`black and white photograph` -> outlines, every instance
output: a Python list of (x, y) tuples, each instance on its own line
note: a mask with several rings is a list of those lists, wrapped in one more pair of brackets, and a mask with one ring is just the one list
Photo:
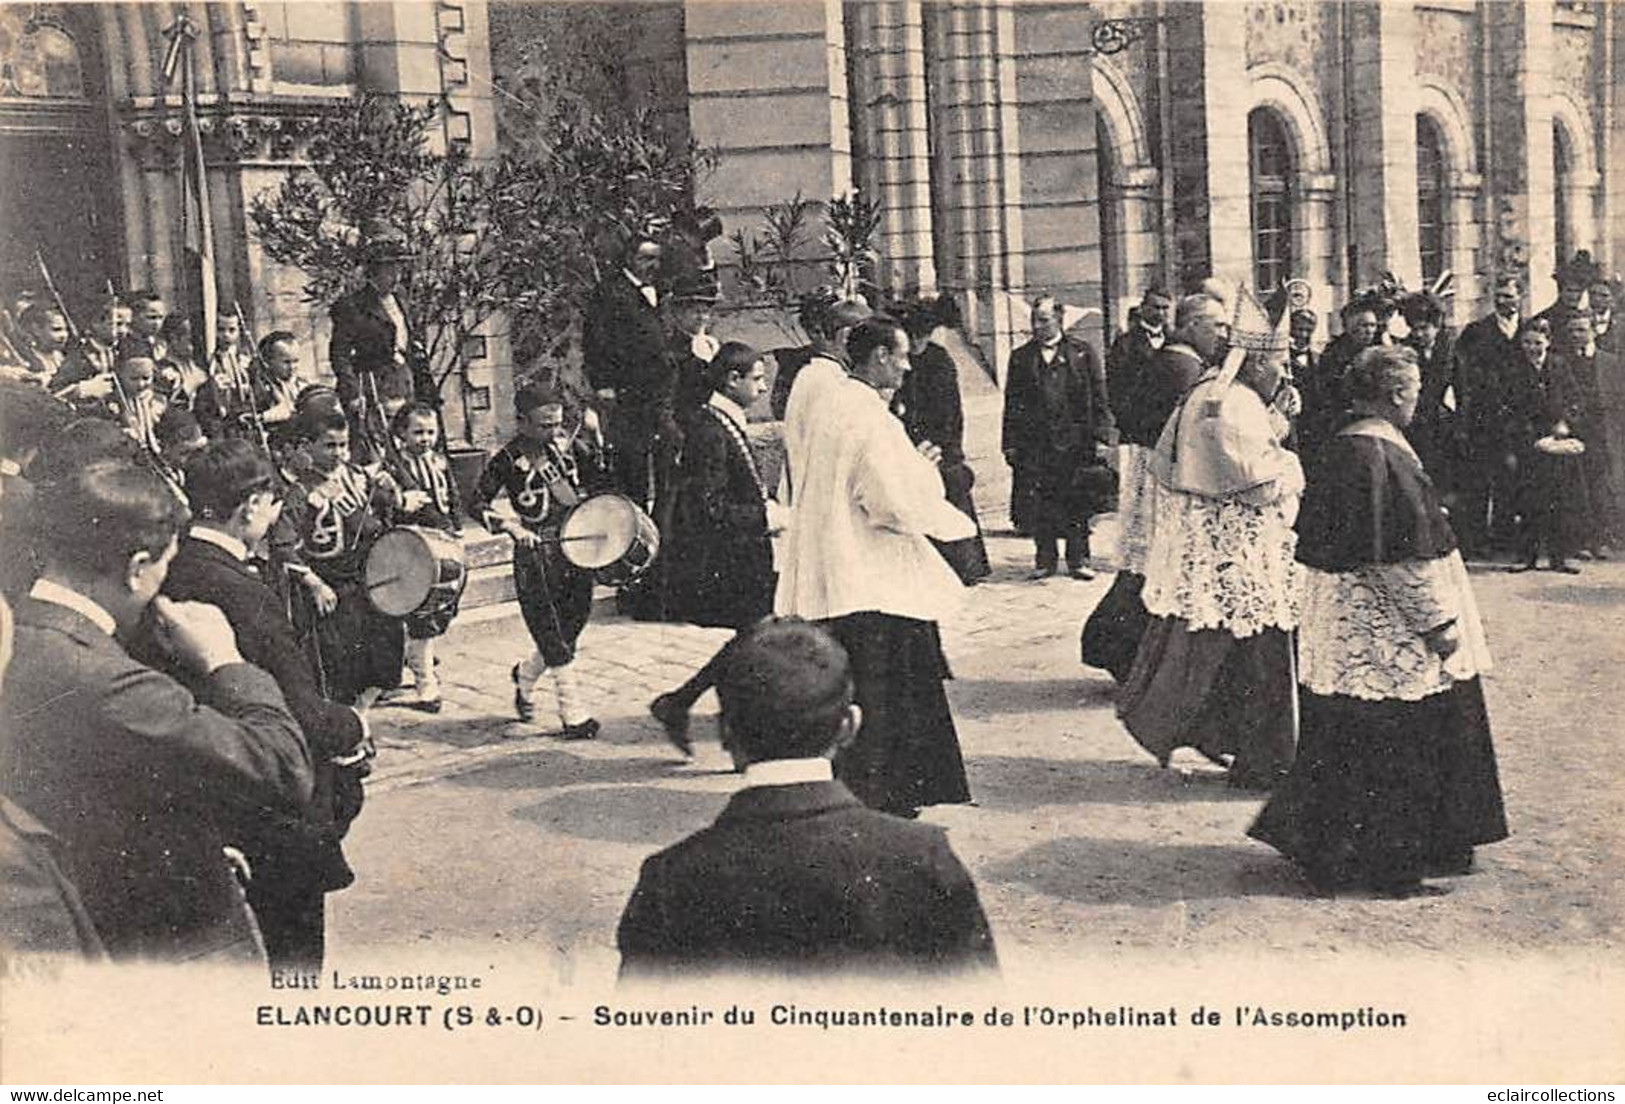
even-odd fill
[(1617, 771), (1625, 648), (1625, 247), (1625, 4), (1608, 0), (2, 0), (0, 38), (0, 1080), (12, 1085), (806, 1083), (1606, 1085), (1625, 1081), (1625, 781)]

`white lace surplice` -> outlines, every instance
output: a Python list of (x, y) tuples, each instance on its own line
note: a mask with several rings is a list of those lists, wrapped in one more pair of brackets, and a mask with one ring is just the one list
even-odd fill
[(1118, 570), (1144, 575), (1155, 524), (1158, 495), (1158, 484), (1152, 469), (1153, 450), (1140, 445), (1131, 444), (1124, 447), (1122, 466), (1119, 476), (1118, 541), (1114, 567)]
[[(1300, 684), (1318, 695), (1341, 695), (1367, 700), (1420, 700), (1490, 670), (1492, 663), (1465, 566), (1458, 551), (1438, 559), (1367, 567), (1339, 574), (1308, 569), (1298, 644)], [(1462, 645), (1448, 660), (1442, 660), (1425, 644), (1420, 632), (1454, 619), (1460, 633)]]
[(1220, 629), (1242, 640), (1271, 627), (1291, 631), (1298, 623), (1303, 569), (1294, 560), (1297, 540), (1292, 524), (1299, 498), (1289, 493), (1261, 507), (1238, 498), (1216, 499), (1158, 488), (1156, 531), (1146, 562), (1143, 602), (1152, 615), (1183, 619), (1189, 630)]

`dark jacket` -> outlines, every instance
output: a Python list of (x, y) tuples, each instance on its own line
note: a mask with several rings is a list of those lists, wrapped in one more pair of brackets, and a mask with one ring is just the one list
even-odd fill
[(681, 465), (671, 539), (670, 589), (673, 614), (680, 619), (707, 626), (741, 628), (771, 612), (775, 582), (762, 485), (748, 441), (722, 411), (707, 407), (697, 410), (689, 421)]
[[(1114, 417), (1120, 424), (1123, 417), (1126, 393), (1160, 349), (1152, 344), (1150, 336), (1143, 326), (1135, 322), (1112, 342), (1105, 359), (1108, 390)], [(1166, 347), (1169, 338), (1165, 335), (1162, 347)]]
[(930, 441), (942, 450), (941, 467), (946, 468), (963, 464), (965, 459), (963, 443), (964, 429), (963, 408), (956, 367), (947, 351), (935, 344), (928, 344), (920, 354), (910, 356), (911, 366), (895, 396), (892, 406), (914, 442)]
[(132, 658), (84, 615), (26, 597), (17, 608), (16, 652), (6, 680), (3, 720), (8, 742), (3, 788), (61, 840), (66, 869), (110, 954), (119, 957), (193, 958), (211, 954), (248, 955), (254, 938), (242, 894), (221, 852), (230, 839), (221, 822), (222, 809), (257, 805), (293, 814), (303, 809), (312, 795), (312, 767), (302, 733), (271, 676), (247, 663), (222, 666), (204, 680), (201, 702), (177, 682)]
[(1470, 323), (1461, 330), (1455, 345), (1456, 367), (1454, 377), (1463, 406), (1461, 412), (1470, 452), (1481, 459), (1499, 460), (1500, 456), (1517, 450), (1517, 443), (1509, 434), (1512, 409), (1508, 389), (1525, 375), (1526, 363), (1515, 337), (1509, 338), (1502, 333), (1492, 312)]
[(1091, 347), (1062, 338), (1052, 363), (1044, 364), (1041, 343), (1033, 339), (1012, 352), (1007, 375), (1001, 448), (1016, 466), (1043, 465), (1059, 455), (1084, 458), (1083, 463), (1093, 463), (1094, 445), (1116, 443), (1116, 430), (1109, 404), (1105, 373)]
[(376, 291), (370, 285), (342, 298), (331, 307), (332, 332), (330, 362), (339, 396), (347, 406), (358, 397), (363, 397), (362, 376), (369, 373), (375, 376), (380, 399), (394, 398), (415, 399), (438, 407), (441, 401), (426, 359), (415, 335), (409, 335), (406, 364), (396, 364), (396, 333), (394, 325)]
[(616, 268), (601, 281), (588, 302), (583, 318), (582, 342), (585, 372), (594, 389), (616, 389), (617, 411), (649, 413), (671, 410), (676, 365), (667, 354), (666, 336), (658, 307), (651, 306), (623, 271)]
[(1198, 382), (1205, 370), (1204, 362), (1191, 347), (1170, 341), (1149, 360), (1140, 374), (1129, 381), (1121, 400), (1121, 420), (1118, 426), (1125, 443), (1154, 448), (1168, 419), (1189, 390)]
[(365, 734), (356, 711), (323, 698), (307, 652), (298, 641), (281, 596), (247, 565), (212, 543), (189, 537), (181, 542), (162, 591), (177, 601), (202, 601), (219, 607), (235, 631), (241, 656), (273, 676), (304, 735), (313, 760), (316, 790), (309, 809), (297, 815), (272, 810), (244, 810), (238, 843), (253, 862), (255, 878), (315, 880), (326, 890), (341, 888), (354, 880), (338, 841), (360, 805), (360, 782), (332, 764), (333, 757), (353, 754)]
[(21, 807), (0, 796), (0, 914), (0, 947), (9, 953), (75, 955), (98, 959), (106, 957), (103, 945), (73, 883), (63, 871), (60, 840)]
[(624, 977), (745, 970), (808, 972), (938, 972), (997, 967), (994, 943), (970, 876), (950, 848), (943, 828), (900, 819), (866, 808), (838, 781), (747, 788), (735, 795), (712, 825), (646, 860), (617, 932)]

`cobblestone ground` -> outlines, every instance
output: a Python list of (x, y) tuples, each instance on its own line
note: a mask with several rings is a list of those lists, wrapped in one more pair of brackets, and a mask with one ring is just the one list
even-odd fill
[[(943, 631), (956, 679), (949, 687), (977, 805), (929, 810), (976, 877), (1007, 966), (1117, 949), (1342, 952), (1374, 949), (1465, 956), (1489, 951), (1618, 946), (1622, 900), (1617, 877), (1625, 814), (1617, 763), (1619, 629), (1625, 621), (1625, 563), (1589, 564), (1577, 578), (1475, 567), (1475, 583), (1499, 666), (1485, 682), (1514, 837), (1480, 852), (1480, 871), (1446, 897), (1399, 902), (1313, 898), (1275, 852), (1244, 837), (1260, 800), (1234, 792), (1200, 759), (1159, 770), (1115, 721), (1111, 680), (1079, 664), (1077, 630), (1110, 580), (1027, 582), (1030, 546), (1011, 537), (992, 537), (995, 577), (968, 593), (964, 612)], [(643, 858), (712, 820), (737, 784), (713, 738), (712, 699), (702, 700), (695, 727), (701, 754), (686, 765), (669, 750), (644, 710), (651, 696), (680, 682), (723, 642), (723, 631), (620, 621), (603, 605), (584, 636), (580, 668), (605, 729), (598, 741), (564, 744), (512, 719), (509, 668), (528, 645), (512, 608), (482, 611), (456, 625), (442, 647), (446, 710), (435, 718), (392, 707), (374, 712), (381, 757), (349, 846), (358, 884), (331, 899), (333, 952), (344, 959), (413, 947), (500, 944), (550, 960), (562, 977), (583, 981), (612, 974), (614, 926)], [(1004, 525), (1000, 486), (990, 478), (981, 490), (985, 523)], [(992, 441), (984, 410), (973, 428), (973, 445)]]

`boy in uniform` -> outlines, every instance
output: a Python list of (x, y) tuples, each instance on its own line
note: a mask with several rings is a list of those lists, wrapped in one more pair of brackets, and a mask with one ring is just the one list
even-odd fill
[[(399, 524), (438, 529), (454, 537), (460, 537), (458, 522), (460, 510), (456, 485), (447, 457), (438, 448), (439, 425), (435, 410), (427, 404), (414, 402), (403, 407), (395, 416), (392, 429), (400, 448), (386, 461), (386, 469), (403, 491), (403, 507), (395, 520)], [(407, 635), (406, 661), (415, 678), (417, 697), (412, 707), (435, 714), (441, 710), (441, 694), (435, 671), (434, 640), (445, 633), (458, 611), (459, 594), (447, 607), (427, 615), (410, 615), (405, 619)]]
[(351, 462), (349, 425), (342, 416), (317, 416), (301, 426), (298, 434), (308, 440), (309, 467), (297, 474), (304, 501), (301, 516), (302, 558), (337, 596), (335, 605), (314, 627), (329, 699), (366, 711), (384, 690), (398, 686), (403, 659), (404, 637), (400, 620), (378, 613), (370, 603), (365, 586), (365, 562), (374, 540), (385, 530), (393, 513), (401, 504), (400, 490), (386, 473), (370, 471)]
[[(591, 613), (593, 575), (567, 561), (557, 540), (559, 528), (572, 507), (605, 482), (601, 459), (581, 436), (566, 432), (564, 404), (548, 389), (534, 383), (521, 388), (516, 397), (518, 435), (489, 459), (478, 483), (474, 512), (492, 533), (508, 533), (514, 540), (514, 579), (521, 612), (536, 649), (530, 657), (516, 664), (511, 671), (517, 717), (527, 722), (535, 718), (534, 687), (545, 673), (553, 675), (563, 739), (590, 739), (601, 729), (598, 721), (585, 710), (573, 667), (577, 640)], [(492, 511), (492, 501), (504, 491), (519, 518), (515, 522)]]

